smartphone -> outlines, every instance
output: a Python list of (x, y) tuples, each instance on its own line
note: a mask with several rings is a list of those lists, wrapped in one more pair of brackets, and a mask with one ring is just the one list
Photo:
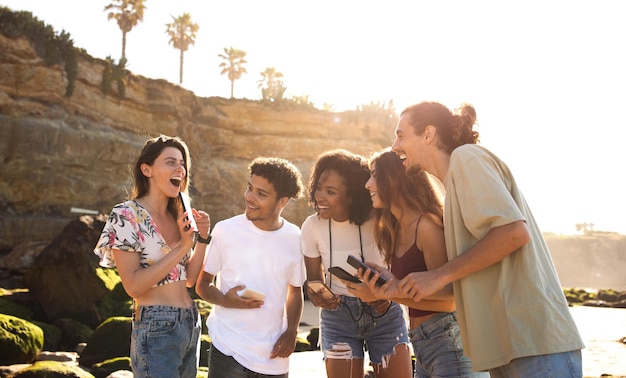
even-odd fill
[(330, 299), (334, 297), (334, 294), (325, 284), (318, 280), (314, 280), (310, 281), (307, 281), (307, 286), (311, 288), (313, 292), (318, 293), (319, 293), (322, 288), (326, 288), (322, 296), (322, 298), (326, 299)]
[(265, 294), (255, 290), (246, 288), (240, 295), (241, 297), (246, 298), (251, 298), (256, 300), (263, 301), (264, 300), (266, 295)]
[(184, 211), (188, 213), (191, 217), (191, 224), (187, 226), (186, 226), (185, 230), (188, 230), (190, 226), (194, 231), (194, 232), (198, 232), (198, 229), (194, 218), (192, 214), (192, 209), (190, 203), (189, 197), (188, 197), (187, 193), (180, 191), (179, 194), (181, 201), (182, 202)]
[[(362, 268), (364, 272), (369, 270), (371, 271), (375, 271), (375, 270), (365, 264), (359, 259), (352, 255), (348, 255), (347, 262), (352, 266), (357, 269)], [(382, 276), (380, 276), (376, 282), (377, 285), (380, 286), (386, 283), (386, 279)]]
[(357, 277), (349, 273), (342, 268), (337, 266), (334, 266), (329, 268), (329, 272), (339, 278), (342, 279), (352, 282), (357, 283), (361, 283), (362, 281)]

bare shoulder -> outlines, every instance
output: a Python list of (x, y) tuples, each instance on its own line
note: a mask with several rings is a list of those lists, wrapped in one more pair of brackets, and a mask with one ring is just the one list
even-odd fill
[(419, 249), (425, 252), (435, 249), (437, 250), (442, 249), (445, 251), (445, 238), (442, 225), (436, 223), (436, 218), (430, 216), (424, 215), (417, 226), (417, 245)]
[(443, 224), (432, 214), (424, 214), (420, 220), (417, 226), (417, 230), (418, 236), (427, 233), (439, 232), (443, 233)]

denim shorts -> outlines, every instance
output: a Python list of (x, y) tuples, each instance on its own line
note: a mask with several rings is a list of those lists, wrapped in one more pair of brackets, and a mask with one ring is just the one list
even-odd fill
[[(341, 303), (336, 309), (322, 309), (320, 323), (322, 352), (324, 352), (324, 358), (338, 358), (355, 359), (364, 358), (364, 350), (367, 349), (370, 361), (374, 364), (382, 364), (383, 360), (394, 355), (394, 347), (399, 344), (408, 344), (408, 331), (401, 306), (393, 301), (388, 311), (382, 315), (378, 314), (374, 308), (355, 297), (340, 295)], [(339, 355), (340, 350), (344, 352), (343, 356)]]
[(167, 378), (177, 377), (186, 378), (195, 378), (197, 373), (199, 361), (201, 325), (198, 309), (195, 305), (190, 308), (184, 308), (165, 306), (139, 306), (133, 315), (130, 351), (132, 368), (135, 378), (144, 377), (156, 378), (160, 377)]
[(470, 359), (465, 355), (455, 312), (444, 312), (435, 315), (417, 327), (409, 331), (411, 341), (415, 355), (415, 365), (414, 378), (437, 376), (438, 377), (478, 377), (482, 376), (489, 377), (488, 373), (473, 373)]
[(516, 377), (546, 377), (579, 378), (583, 376), (582, 365), (582, 357), (581, 350), (573, 350), (575, 351), (524, 357), (515, 359), (505, 365), (489, 370), (491, 377), (501, 378)]
[(240, 364), (231, 356), (227, 356), (220, 351), (212, 344), (209, 353), (209, 367), (208, 378), (262, 378), (266, 377), (287, 378), (289, 373), (278, 375), (269, 375), (258, 373), (246, 368)]

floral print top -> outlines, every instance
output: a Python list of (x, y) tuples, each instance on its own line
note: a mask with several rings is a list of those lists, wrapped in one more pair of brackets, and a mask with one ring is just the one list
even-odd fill
[[(100, 257), (100, 266), (114, 268), (115, 264), (112, 253), (112, 249), (140, 253), (140, 268), (148, 267), (159, 260), (171, 250), (160, 233), (147, 210), (134, 200), (131, 200), (114, 206), (93, 252)], [(168, 275), (158, 282), (155, 286), (159, 286), (178, 281), (187, 279), (185, 266), (191, 255), (191, 249), (178, 264), (172, 268)]]

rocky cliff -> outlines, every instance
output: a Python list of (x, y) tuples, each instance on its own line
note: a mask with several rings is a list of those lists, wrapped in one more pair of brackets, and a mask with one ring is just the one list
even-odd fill
[[(46, 65), (26, 39), (11, 39), (0, 34), (0, 224), (0, 251), (8, 251), (26, 242), (51, 241), (68, 222), (79, 215), (70, 212), (71, 207), (91, 209), (107, 215), (113, 205), (125, 199), (129, 188), (129, 169), (147, 137), (163, 134), (180, 136), (188, 143), (192, 159), (191, 180), (193, 206), (208, 211), (214, 223), (243, 211), (242, 194), (246, 184), (248, 163), (257, 156), (279, 156), (290, 160), (300, 168), (306, 183), (316, 155), (329, 149), (342, 148), (367, 156), (393, 142), (393, 126), (374, 120), (359, 112), (334, 113), (303, 107), (281, 107), (258, 101), (200, 97), (169, 82), (132, 75), (128, 79), (124, 96), (109, 93), (106, 97), (101, 89), (106, 62), (83, 53), (78, 55), (78, 71), (72, 96), (65, 96), (68, 80), (64, 68), (59, 65)], [(312, 210), (304, 198), (289, 205), (284, 214), (291, 221), (299, 225)]]
[(593, 235), (560, 235), (548, 234), (544, 235), (561, 282), (562, 287), (603, 288), (610, 288), (621, 291), (626, 291), (626, 276), (623, 271), (626, 266), (626, 236), (612, 233), (598, 233)]
[[(193, 93), (165, 81), (130, 75), (124, 98), (110, 93), (105, 96), (101, 90), (103, 72), (106, 62), (83, 53), (78, 56), (78, 73), (72, 97), (65, 97), (68, 80), (63, 67), (46, 65), (26, 39), (7, 38), (0, 33), (0, 252), (3, 268), (20, 271), (29, 266), (33, 260), (69, 223), (80, 215), (70, 212), (71, 207), (91, 209), (107, 215), (113, 205), (125, 199), (129, 185), (129, 168), (147, 137), (160, 134), (179, 135), (188, 143), (193, 161), (191, 194), (195, 207), (209, 211), (213, 222), (238, 214), (243, 210), (242, 195), (247, 179), (247, 164), (257, 156), (281, 156), (294, 162), (300, 169), (306, 182), (316, 155), (329, 149), (345, 148), (366, 156), (390, 144), (393, 138), (393, 124), (360, 112), (333, 113), (311, 109), (277, 107), (257, 101), (196, 97)], [(564, 237), (549, 235), (547, 240), (563, 285), (626, 290), (626, 282), (619, 268), (625, 263), (626, 237)], [(304, 198), (288, 206), (284, 216), (298, 225), (313, 211)]]

